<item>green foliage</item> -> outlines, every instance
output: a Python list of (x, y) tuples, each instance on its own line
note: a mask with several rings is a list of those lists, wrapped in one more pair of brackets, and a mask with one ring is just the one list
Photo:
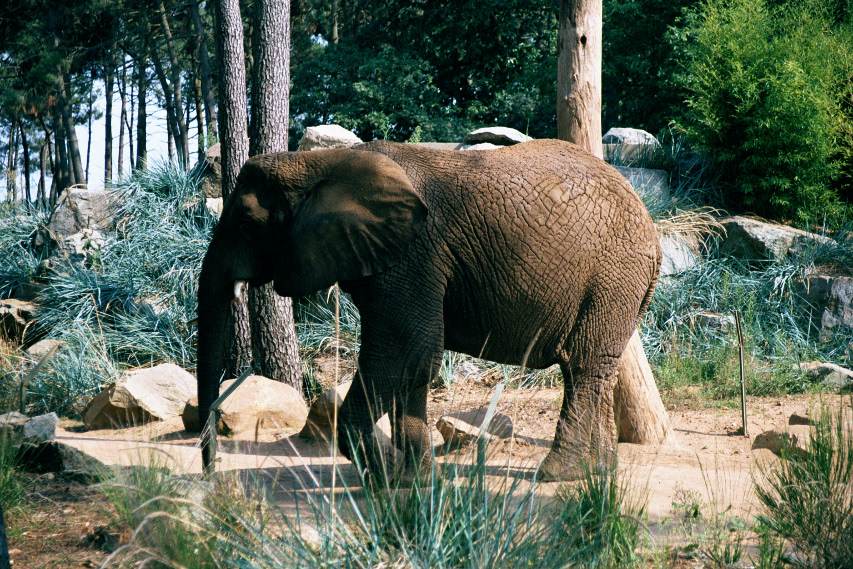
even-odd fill
[(845, 156), (853, 145), (853, 109), (850, 105), (853, 74), (853, 44), (846, 23), (834, 30), (828, 13), (816, 0), (771, 7), (763, 0), (708, 0), (702, 3), (687, 49), (686, 72), (681, 79), (689, 97), (682, 121), (687, 132), (718, 164), (730, 189), (732, 206), (771, 218), (795, 220), (801, 223), (839, 212), (838, 194), (833, 184), (841, 177)]
[[(804, 452), (791, 448), (783, 449), (781, 461), (772, 468), (763, 468), (763, 479), (756, 482), (756, 494), (766, 510), (759, 520), (766, 532), (784, 539), (794, 547), (806, 566), (839, 569), (849, 567), (853, 554), (853, 453), (853, 437), (848, 416), (842, 407), (835, 411), (822, 407), (812, 428), (809, 449)], [(772, 542), (765, 545), (767, 558), (774, 555)]]
[(11, 507), (19, 505), (24, 491), (25, 485), (23, 480), (17, 469), (19, 463), (18, 458), (17, 447), (12, 444), (12, 437), (10, 437), (8, 431), (2, 431), (0, 434), (0, 502), (6, 512)]

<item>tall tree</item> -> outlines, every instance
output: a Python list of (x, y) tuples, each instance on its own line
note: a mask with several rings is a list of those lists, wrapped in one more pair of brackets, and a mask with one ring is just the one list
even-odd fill
[[(219, 111), (218, 115), (222, 162), (222, 192), (225, 200), (234, 190), (238, 173), (248, 156), (247, 114), (245, 55), (243, 45), (243, 28), (239, 7), (239, 0), (216, 0), (216, 45), (220, 69), (219, 102)], [(233, 376), (251, 362), (251, 338), (247, 306), (247, 302), (233, 303), (229, 318), (234, 332), (230, 337), (228, 373)]]
[(135, 168), (141, 170), (147, 169), (147, 88), (148, 84), (147, 67), (147, 54), (143, 48), (138, 57), (136, 62), (137, 68), (137, 127)]
[(558, 41), (557, 114), (558, 138), (575, 143), (599, 158), (603, 158), (601, 123), (601, 108), (602, 0), (561, 0), (560, 7)]
[[(289, 65), (290, 41), (290, 0), (255, 0), (254, 68), (253, 73), (251, 133), (249, 155), (273, 152), (286, 151), (288, 147), (289, 93), (290, 83)], [(249, 310), (251, 322), (253, 352), (264, 376), (288, 383), (298, 390), (302, 391), (302, 376), (293, 317), (292, 300), (278, 296), (273, 289), (272, 282), (262, 287), (249, 290)]]
[(113, 139), (112, 126), (113, 104), (114, 83), (117, 60), (115, 49), (110, 49), (107, 62), (104, 66), (103, 71), (103, 77), (105, 85), (105, 127), (104, 150), (105, 185), (110, 184), (113, 180), (113, 169), (112, 165), (113, 151)]
[(198, 50), (199, 76), (201, 83), (202, 94), (204, 101), (205, 117), (205, 121), (209, 130), (207, 136), (214, 139), (217, 137), (217, 126), (216, 111), (213, 94), (213, 90), (211, 78), (211, 72), (206, 37), (199, 10), (198, 0), (191, 0), (189, 3), (189, 9), (194, 28), (198, 41)]
[[(177, 51), (163, 1), (160, 0), (157, 7), (160, 18), (160, 28), (166, 45), (171, 79), (170, 92), (173, 110), (173, 134), (180, 164), (186, 168), (189, 163), (189, 139), (187, 126), (184, 114), (182, 98), (181, 66), (178, 58)], [(158, 57), (155, 52), (154, 56), (159, 61)], [(168, 95), (164, 91), (164, 97)]]

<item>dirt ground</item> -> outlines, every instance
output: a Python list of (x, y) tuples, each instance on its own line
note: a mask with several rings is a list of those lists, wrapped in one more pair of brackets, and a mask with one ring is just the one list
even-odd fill
[[(716, 408), (685, 398), (684, 404), (670, 404), (671, 435), (661, 445), (647, 446), (619, 443), (618, 458), (622, 479), (629, 482), (631, 498), (646, 502), (644, 520), (657, 544), (683, 545), (691, 536), (679, 535), (680, 517), (694, 505), (706, 518), (720, 511), (749, 525), (760, 510), (753, 492), (753, 476), (761, 476), (757, 465), (769, 465), (777, 459), (769, 450), (751, 450), (753, 437), (769, 429), (785, 429), (792, 413), (807, 414), (819, 401), (817, 395), (747, 399), (749, 439), (740, 434), (741, 416), (739, 408)], [(28, 491), (35, 506), (24, 514), (15, 510), (6, 513), (13, 567), (98, 567), (112, 547), (126, 539), (115, 526), (110, 504), (94, 489), (50, 475), (32, 477)], [(262, 430), (220, 440), (220, 471), (234, 470), (278, 482), (276, 496), (285, 510), (295, 507), (301, 489), (331, 486), (332, 463), (349, 464), (342, 458), (333, 459), (327, 443), (306, 440), (291, 432)], [(85, 432), (71, 423), (57, 430), (57, 440), (82, 450), (109, 465), (167, 465), (176, 473), (199, 473), (201, 467), (196, 435), (184, 433), (180, 418), (131, 428)], [(488, 464), (496, 482), (514, 475), (530, 475), (547, 452), (555, 431), (561, 389), (516, 390), (505, 389), (497, 410), (513, 419), (514, 436), (491, 445)], [(444, 413), (487, 406), (492, 394), (489, 387), (472, 383), (432, 392), (429, 409), (431, 425)], [(358, 482), (353, 471), (345, 467), (337, 487)], [(849, 397), (825, 395), (823, 402), (849, 405)], [(555, 492), (559, 483), (542, 484), (541, 493)], [(452, 460), (457, 453), (446, 455), (439, 449), (440, 460)], [(434, 430), (434, 441), (442, 442), (442, 436)]]

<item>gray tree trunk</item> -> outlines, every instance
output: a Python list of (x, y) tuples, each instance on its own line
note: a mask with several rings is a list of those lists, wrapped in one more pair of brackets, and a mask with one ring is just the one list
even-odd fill
[(113, 149), (112, 145), (113, 141), (112, 126), (113, 102), (115, 72), (115, 68), (117, 59), (115, 55), (116, 51), (112, 49), (109, 61), (104, 70), (105, 92), (105, 125), (104, 154), (105, 186), (113, 181), (113, 169), (112, 165)]
[(196, 0), (189, 1), (189, 6), (194, 28), (198, 38), (199, 45), (198, 52), (199, 72), (204, 103), (206, 125), (209, 130), (208, 135), (213, 139), (217, 139), (217, 118), (211, 78), (210, 65), (208, 54), (208, 50), (204, 28), (201, 21), (198, 4)]
[(72, 183), (77, 184), (85, 183), (85, 179), (79, 147), (78, 140), (74, 126), (71, 104), (71, 98), (69, 78), (63, 73), (59, 73), (57, 81), (58, 93), (58, 98), (57, 102), (61, 112), (65, 133), (65, 138), (67, 145), (68, 160), (71, 171)]
[(602, 43), (602, 0), (561, 0), (559, 21), (558, 44), (557, 109), (558, 138), (577, 144), (599, 158), (603, 158), (601, 123), (601, 65)]
[(146, 102), (148, 81), (147, 80), (147, 56), (144, 52), (139, 55), (137, 66), (137, 117), (136, 153), (135, 168), (141, 170), (147, 169), (147, 107)]
[(175, 125), (173, 134), (179, 162), (183, 168), (189, 167), (189, 141), (188, 130), (184, 114), (182, 98), (181, 69), (163, 1), (160, 0), (158, 7), (162, 32), (165, 39), (169, 61), (171, 80), (171, 91)]

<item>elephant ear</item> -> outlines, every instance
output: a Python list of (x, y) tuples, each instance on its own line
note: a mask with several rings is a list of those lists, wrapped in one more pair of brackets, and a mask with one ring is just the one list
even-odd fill
[(280, 239), (281, 253), (274, 277), (276, 292), (286, 296), (302, 296), (330, 286), (335, 283), (365, 277), (392, 266), (405, 254), (409, 244), (426, 221), (427, 207), (416, 192), (402, 168), (387, 156), (373, 152), (344, 149), (335, 149), (299, 153), (306, 167), (298, 177), (303, 187), (290, 197), (292, 217), (291, 224), (283, 224)]

